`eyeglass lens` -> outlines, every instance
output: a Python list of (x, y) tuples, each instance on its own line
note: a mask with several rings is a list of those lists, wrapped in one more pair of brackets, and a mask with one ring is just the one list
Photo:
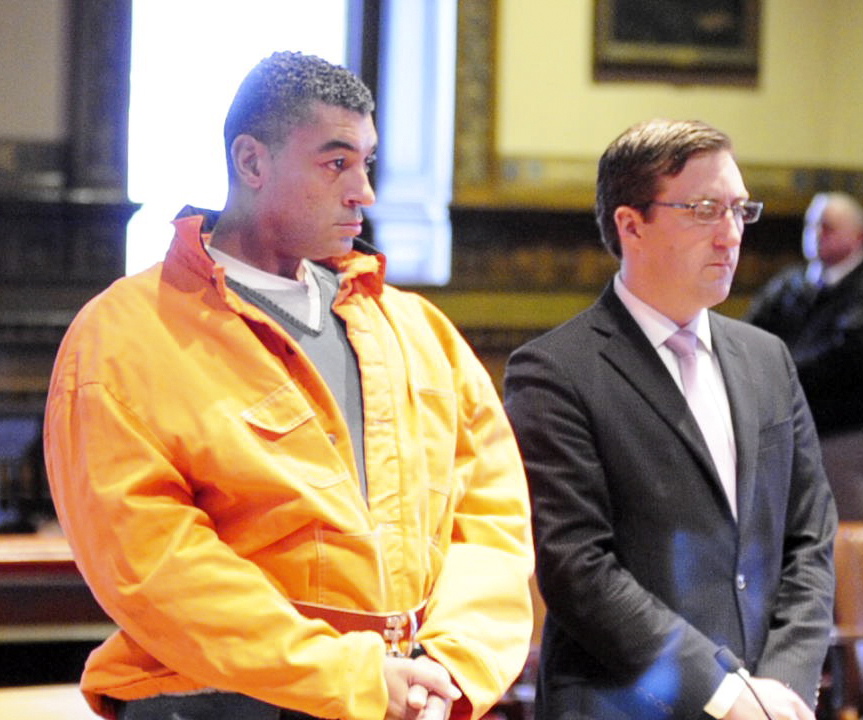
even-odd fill
[[(721, 203), (709, 200), (696, 203), (693, 209), (695, 217), (698, 221), (710, 223), (718, 221), (729, 208)], [(733, 214), (741, 219), (743, 223), (752, 223), (758, 220), (760, 216), (760, 204), (752, 202), (742, 202), (729, 207)]]

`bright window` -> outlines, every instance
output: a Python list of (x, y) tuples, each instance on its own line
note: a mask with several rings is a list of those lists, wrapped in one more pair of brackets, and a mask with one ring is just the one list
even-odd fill
[(242, 78), (260, 60), (275, 51), (296, 50), (318, 55), (338, 65), (346, 63), (347, 0), (134, 0), (133, 7), (128, 193), (131, 200), (142, 205), (127, 227), (127, 273), (136, 272), (162, 259), (173, 235), (170, 221), (185, 204), (217, 210), (223, 207), (227, 190), (227, 181), (222, 126), (230, 102)]

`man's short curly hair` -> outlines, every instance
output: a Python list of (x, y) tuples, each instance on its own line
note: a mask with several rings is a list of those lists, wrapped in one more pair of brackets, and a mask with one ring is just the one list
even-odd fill
[(229, 173), (234, 172), (230, 149), (235, 138), (241, 134), (249, 134), (269, 147), (275, 147), (282, 143), (290, 130), (312, 120), (314, 103), (319, 102), (340, 107), (365, 115), (374, 111), (374, 100), (371, 92), (361, 79), (350, 71), (316, 56), (295, 52), (276, 52), (256, 65), (243, 80), (228, 111), (224, 126), (224, 137)]
[(596, 217), (604, 245), (617, 258), (621, 258), (621, 244), (614, 217), (615, 210), (622, 205), (639, 209), (644, 216), (650, 211), (650, 204), (661, 190), (660, 185), (662, 178), (676, 176), (683, 170), (688, 160), (695, 155), (723, 151), (732, 152), (732, 142), (726, 134), (701, 121), (680, 121), (656, 119), (631, 126), (610, 144), (599, 161), (596, 195)]

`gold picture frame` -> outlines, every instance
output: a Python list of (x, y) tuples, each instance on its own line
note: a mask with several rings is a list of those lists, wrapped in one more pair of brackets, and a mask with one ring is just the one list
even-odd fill
[(760, 0), (595, 0), (594, 79), (598, 81), (631, 80), (648, 80), (686, 84), (758, 84)]

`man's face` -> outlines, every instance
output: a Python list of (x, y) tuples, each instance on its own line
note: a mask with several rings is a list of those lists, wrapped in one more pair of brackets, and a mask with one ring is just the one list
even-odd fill
[(304, 258), (316, 260), (345, 254), (351, 250), (353, 240), (362, 230), (362, 207), (371, 205), (375, 198), (367, 175), (377, 147), (377, 136), (372, 117), (318, 102), (314, 120), (290, 131), (284, 144), (276, 147), (265, 158), (266, 173), (255, 206), (261, 231), (261, 252), (270, 258), (265, 264), (270, 266), (274, 259), (276, 267), (289, 267), (295, 260)]
[[(743, 229), (742, 221), (728, 210), (716, 224), (698, 224), (690, 210), (653, 205), (644, 215), (651, 219), (636, 223), (637, 237), (624, 242), (624, 281), (646, 302), (681, 325), (690, 321), (701, 309), (711, 307), (725, 300), (729, 292), (738, 261)], [(739, 170), (731, 154), (727, 150), (693, 156), (677, 176), (664, 178), (655, 202), (690, 203), (710, 199), (729, 206), (749, 198)]]
[(826, 203), (820, 213), (816, 213), (814, 218), (807, 212), (807, 225), (811, 224), (814, 228), (815, 234), (815, 244), (818, 257), (826, 267), (837, 264), (859, 249), (863, 243), (863, 231), (860, 227), (851, 208), (839, 200)]

